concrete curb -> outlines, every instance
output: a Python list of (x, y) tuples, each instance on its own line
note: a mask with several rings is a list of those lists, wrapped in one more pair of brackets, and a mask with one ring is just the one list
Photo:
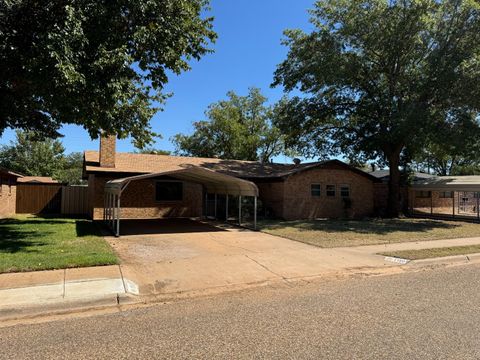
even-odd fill
[(118, 293), (87, 299), (67, 300), (35, 305), (31, 304), (14, 307), (5, 307), (0, 309), (0, 327), (8, 322), (47, 317), (79, 313), (95, 310), (104, 309), (139, 303), (142, 301), (135, 296), (124, 293)]
[(462, 255), (458, 255), (442, 257), (426, 259), (414, 260), (410, 261), (406, 266), (414, 267), (433, 266), (442, 266), (460, 264), (476, 263), (480, 263), (480, 253), (474, 253), (476, 254)]
[(6, 321), (78, 312), (84, 312), (90, 309), (113, 307), (140, 302), (138, 285), (122, 276), (121, 278), (93, 278), (87, 279), (83, 278), (63, 282), (39, 284), (31, 286), (0, 288), (0, 326)]

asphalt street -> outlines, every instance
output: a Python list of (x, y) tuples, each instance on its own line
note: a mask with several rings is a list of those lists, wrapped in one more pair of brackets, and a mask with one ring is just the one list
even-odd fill
[(203, 298), (185, 300), (112, 314), (0, 328), (0, 359), (7, 359), (150, 359), (154, 358), (239, 359), (267, 358), (326, 359), (480, 359), (480, 265), (466, 265), (386, 276), (364, 277), (360, 276), (346, 280), (319, 281), (272, 288), (264, 288)]

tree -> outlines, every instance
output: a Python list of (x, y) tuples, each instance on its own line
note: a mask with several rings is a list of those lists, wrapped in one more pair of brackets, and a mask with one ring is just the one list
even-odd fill
[(147, 147), (145, 148), (136, 150), (135, 153), (142, 154), (165, 155), (171, 155), (171, 152), (167, 150), (157, 149), (153, 147)]
[(63, 166), (54, 173), (53, 177), (62, 183), (65, 183), (71, 185), (77, 185), (84, 184), (85, 180), (82, 179), (83, 173), (83, 169), (84, 155), (80, 152), (74, 152), (64, 156)]
[(257, 88), (250, 88), (247, 96), (240, 96), (231, 91), (227, 93), (228, 99), (211, 104), (206, 113), (208, 120), (195, 122), (193, 135), (176, 134), (173, 138), (176, 148), (176, 153), (187, 156), (216, 157), (224, 159), (251, 160), (261, 160), (267, 163), (272, 157), (278, 155), (284, 150), (283, 139), (278, 129), (271, 124), (276, 110), (266, 104), (267, 100)]
[(441, 176), (459, 174), (457, 173), (467, 174), (474, 169), (478, 169), (480, 162), (480, 132), (477, 121), (473, 114), (462, 112), (456, 112), (455, 116), (447, 120), (442, 126), (434, 130), (426, 140), (425, 146), (413, 159), (416, 166), (426, 170), (428, 173), (431, 169), (436, 174)]
[(0, 167), (6, 168), (13, 171), (29, 176), (46, 176), (51, 177), (63, 183), (74, 184), (82, 184), (83, 158), (83, 154), (78, 152), (67, 155), (64, 154), (65, 150), (62, 144), (59, 140), (49, 139), (45, 139), (33, 132), (28, 132), (16, 131), (16, 140), (12, 141), (10, 145), (4, 145), (0, 147)]
[(75, 124), (83, 126), (93, 138), (97, 138), (102, 130), (109, 134), (116, 134), (122, 138), (131, 135), (136, 145), (143, 147), (154, 135), (148, 122), (167, 97), (161, 91), (168, 80), (168, 73), (178, 74), (190, 69), (189, 60), (200, 58), (211, 51), (207, 46), (216, 39), (211, 17), (203, 18), (201, 14), (208, 6), (208, 0), (165, 0), (161, 1), (139, 0), (112, 1), (102, 0), (85, 0), (79, 1), (57, 0), (47, 1), (6, 0), (0, 3), (0, 136), (6, 128), (32, 130), (53, 138), (59, 136), (58, 130), (62, 124)]
[(32, 176), (47, 176), (54, 177), (59, 170), (63, 169), (64, 165), (64, 153), (65, 149), (59, 140), (48, 139), (40, 140), (34, 132), (28, 132), (16, 131), (16, 141), (9, 145), (5, 145), (0, 148), (0, 166), (25, 175)]
[(459, 110), (471, 113), (476, 119), (480, 105), (480, 7), (479, 2), (466, 0), (334, 0), (319, 0), (311, 12), (311, 21), (315, 28), (309, 35), (299, 30), (287, 30), (285, 44), (290, 48), (287, 57), (277, 68), (273, 85), (283, 85), (286, 92), (299, 90), (303, 95), (283, 100), (281, 114), (276, 123), (287, 136), (287, 144), (310, 156), (324, 156), (341, 153), (364, 160), (384, 161), (390, 170), (388, 213), (391, 217), (399, 214), (399, 185), (401, 156), (406, 151), (414, 155), (424, 146), (425, 140)]

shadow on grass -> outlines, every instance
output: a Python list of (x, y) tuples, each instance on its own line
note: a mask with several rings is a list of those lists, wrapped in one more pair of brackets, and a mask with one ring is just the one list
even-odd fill
[(44, 218), (35, 216), (36, 217), (31, 217), (23, 219), (10, 218), (0, 219), (0, 227), (1, 227), (5, 225), (9, 226), (10, 225), (14, 226), (17, 225), (39, 225), (44, 224), (48, 225), (65, 224), (70, 223), (72, 222), (65, 219), (52, 219), (54, 218), (48, 219)]
[(413, 233), (422, 232), (426, 232), (438, 229), (448, 230), (452, 230), (461, 226), (461, 224), (455, 224), (432, 220), (414, 220), (414, 221), (398, 219), (372, 219), (368, 220), (322, 220), (288, 221), (269, 221), (262, 224), (262, 227), (269, 230), (280, 230), (290, 226), (300, 231), (321, 231), (330, 233), (353, 232), (363, 234), (375, 234), (379, 235), (388, 234), (394, 232), (409, 232)]
[(101, 231), (98, 225), (96, 224), (92, 221), (83, 219), (81, 221), (80, 219), (75, 221), (76, 233), (77, 237), (96, 236), (101, 236)]
[(37, 231), (25, 229), (19, 225), (24, 222), (15, 219), (0, 219), (0, 253), (36, 252), (38, 252), (37, 247), (46, 245), (45, 242), (35, 240), (35, 237), (39, 235)]

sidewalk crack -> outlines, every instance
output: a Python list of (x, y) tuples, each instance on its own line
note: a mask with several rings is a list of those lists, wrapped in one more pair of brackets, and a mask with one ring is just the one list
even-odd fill
[(256, 260), (245, 254), (244, 256), (251, 260), (252, 261), (274, 275), (279, 277), (286, 282), (289, 283), (289, 282), (288, 278), (284, 277), (284, 276), (273, 271), (263, 264)]

